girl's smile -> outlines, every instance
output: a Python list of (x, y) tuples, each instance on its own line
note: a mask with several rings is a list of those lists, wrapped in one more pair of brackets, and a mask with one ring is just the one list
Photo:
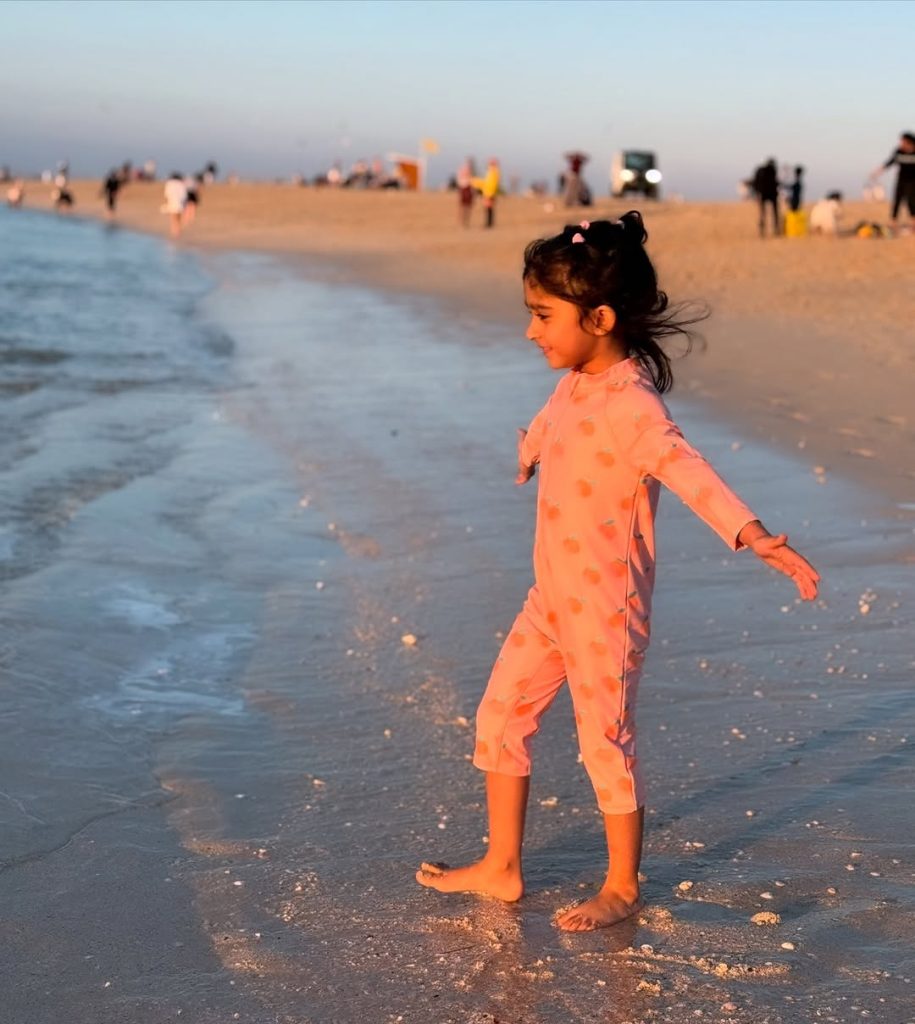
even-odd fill
[(608, 368), (626, 357), (623, 345), (611, 334), (617, 318), (609, 306), (601, 306), (586, 319), (577, 305), (548, 293), (526, 279), (524, 285), (525, 304), (532, 316), (525, 336), (539, 347), (552, 369), (574, 368), (586, 373), (597, 373)]

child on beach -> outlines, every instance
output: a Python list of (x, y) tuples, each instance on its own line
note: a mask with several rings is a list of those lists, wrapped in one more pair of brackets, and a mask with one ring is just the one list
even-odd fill
[(659, 396), (672, 386), (671, 364), (659, 341), (673, 335), (689, 336), (689, 320), (670, 307), (644, 247), (647, 237), (640, 215), (633, 210), (619, 220), (569, 226), (557, 236), (532, 242), (525, 251), (523, 278), (525, 302), (531, 316), (527, 337), (538, 345), (551, 368), (568, 370), (527, 431), (519, 430), (517, 483), (524, 484), (540, 469), (534, 556), (535, 582), (503, 646), (477, 712), (474, 764), (485, 773), (490, 839), (483, 859), (462, 868), (424, 862), (415, 877), (420, 884), (444, 892), (473, 891), (515, 902), (524, 894), (521, 854), (530, 772), (529, 744), (564, 680), (570, 685), (583, 761), (603, 814), (610, 868), (598, 894), (557, 916), (557, 926), (566, 931), (583, 931), (611, 925), (636, 913), (641, 905), (638, 874), (642, 845), (644, 796), (636, 749), (635, 702), (641, 668), (649, 640), (655, 554), (654, 521), (661, 482), (670, 488), (734, 550), (748, 547), (765, 563), (794, 579), (803, 600), (815, 598), (819, 577), (811, 565), (788, 545), (786, 535), (773, 536), (685, 439)]

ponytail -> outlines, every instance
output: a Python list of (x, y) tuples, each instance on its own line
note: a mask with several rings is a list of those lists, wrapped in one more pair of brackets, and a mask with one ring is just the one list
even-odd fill
[(695, 337), (692, 327), (708, 317), (706, 307), (683, 303), (671, 305), (666, 293), (658, 287), (657, 275), (645, 249), (648, 236), (639, 211), (629, 211), (617, 220), (585, 221), (578, 225), (568, 225), (555, 237), (533, 241), (525, 248), (523, 278), (550, 294), (579, 306), (582, 321), (601, 305), (610, 305), (616, 316), (614, 333), (623, 342), (628, 356), (636, 359), (648, 370), (658, 391), (664, 393), (673, 386), (673, 375), (670, 357), (661, 345), (662, 340), (676, 336), (685, 341), (684, 355), (690, 351)]

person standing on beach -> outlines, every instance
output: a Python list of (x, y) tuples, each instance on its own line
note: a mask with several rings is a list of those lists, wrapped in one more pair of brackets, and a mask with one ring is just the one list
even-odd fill
[(568, 164), (567, 170), (562, 177), (562, 191), (564, 206), (569, 207), (581, 205), (590, 205), (586, 201), (590, 194), (582, 178), (582, 170), (584, 165), (589, 159), (587, 155), (577, 151), (564, 154)]
[(124, 180), (118, 170), (112, 168), (104, 180), (101, 191), (105, 199), (108, 217), (113, 218), (116, 213), (116, 209), (118, 194), (122, 185)]
[(6, 195), (7, 203), (10, 208), (17, 208), (21, 207), (25, 199), (24, 179), (17, 179), (8, 189)]
[(915, 132), (904, 132), (895, 151), (884, 164), (871, 173), (870, 181), (873, 182), (893, 165), (898, 168), (897, 180), (891, 210), (891, 228), (896, 228), (900, 209), (905, 203), (909, 216), (909, 229), (915, 219)]
[(459, 223), (465, 228), (469, 227), (474, 197), (474, 190), (473, 183), (475, 172), (473, 158), (468, 158), (458, 169), (455, 180), (458, 196), (458, 207)]
[(183, 216), (187, 198), (187, 189), (183, 177), (180, 172), (174, 171), (169, 177), (164, 186), (164, 204), (161, 210), (169, 215), (169, 230), (172, 238), (178, 238), (181, 233)]
[(789, 209), (792, 213), (796, 213), (800, 211), (803, 204), (803, 184), (804, 166), (797, 165), (794, 169), (794, 179), (787, 187)]
[(598, 894), (558, 915), (556, 924), (565, 931), (591, 930), (627, 919), (641, 907), (639, 880), (645, 797), (636, 746), (635, 697), (649, 638), (655, 555), (654, 523), (661, 481), (672, 490), (734, 550), (749, 548), (766, 564), (792, 578), (805, 601), (816, 597), (818, 574), (781, 534), (774, 537), (683, 436), (660, 396), (672, 386), (671, 362), (660, 342), (670, 335), (688, 336), (692, 319), (669, 305), (644, 247), (647, 237), (640, 214), (632, 210), (620, 220), (569, 225), (557, 236), (532, 242), (525, 250), (523, 276), (525, 302), (532, 315), (526, 336), (540, 348), (550, 368), (567, 371), (528, 429), (519, 431), (517, 484), (526, 483), (540, 467), (534, 552), (535, 582), (506, 639), (477, 712), (474, 764), (485, 773), (489, 824), (488, 848), (480, 860), (459, 869), (426, 861), (415, 875), (421, 885), (444, 892), (473, 891), (515, 902), (523, 895), (522, 844), (531, 766), (529, 744), (564, 681), (569, 682), (582, 757), (602, 811), (610, 866)]
[(778, 203), (779, 185), (777, 168), (775, 158), (770, 158), (767, 162), (756, 169), (753, 179), (753, 190), (757, 197), (759, 205), (759, 237), (765, 237), (766, 208), (770, 206), (773, 225), (773, 235), (777, 236), (780, 232)]
[(184, 178), (184, 182), (186, 193), (182, 219), (182, 226), (186, 227), (193, 223), (196, 215), (200, 200), (200, 193), (202, 186), (201, 178), (189, 175)]
[(481, 179), (474, 179), (474, 186), (478, 188), (483, 197), (483, 205), (486, 212), (484, 226), (489, 229), (494, 227), (495, 207), (500, 188), (500, 169), (498, 160), (494, 157), (489, 160), (485, 176)]

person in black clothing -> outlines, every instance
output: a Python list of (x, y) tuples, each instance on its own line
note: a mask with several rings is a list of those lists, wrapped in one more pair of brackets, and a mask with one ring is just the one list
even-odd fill
[(123, 182), (120, 174), (118, 170), (112, 169), (109, 172), (102, 185), (102, 192), (105, 197), (109, 217), (113, 217), (116, 211), (117, 197)]
[(753, 179), (753, 189), (757, 196), (759, 204), (759, 231), (760, 237), (765, 237), (766, 206), (771, 206), (771, 210), (773, 225), (773, 235), (778, 235), (780, 231), (778, 204), (779, 184), (775, 158), (770, 158), (767, 162), (756, 169)]
[(874, 179), (894, 165), (899, 168), (891, 211), (891, 223), (895, 226), (901, 206), (906, 203), (910, 219), (915, 219), (915, 132), (905, 132), (901, 135), (898, 147), (886, 162), (879, 168), (874, 171), (871, 177)]
[(794, 168), (794, 179), (787, 187), (789, 209), (793, 212), (798, 212), (801, 208), (803, 201), (803, 181), (804, 167), (799, 165)]

